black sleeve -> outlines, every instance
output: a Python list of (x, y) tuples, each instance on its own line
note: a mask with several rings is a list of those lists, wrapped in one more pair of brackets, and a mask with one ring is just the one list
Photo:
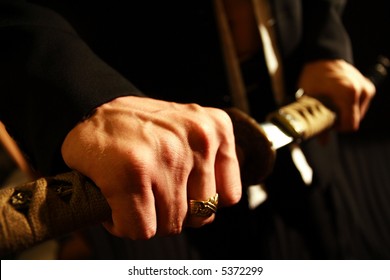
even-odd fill
[(96, 56), (91, 50), (79, 37), (67, 21), (53, 11), (21, 1), (13, 0), (9, 1), (1, 0), (0, 6), (0, 119), (17, 142), (32, 164), (38, 171), (45, 175), (61, 171), (65, 168), (60, 153), (60, 147), (67, 133), (86, 115), (96, 107), (117, 97), (125, 95), (142, 95), (139, 91), (126, 79)]
[(342, 22), (342, 15), (346, 2), (345, 0), (303, 0), (303, 7), (302, 11), (303, 17), (303, 54), (305, 61), (311, 61), (319, 59), (343, 59), (352, 63), (352, 50), (349, 36)]
[(304, 0), (300, 1), (280, 0), (274, 0), (269, 3), (273, 3), (274, 15), (276, 19), (276, 28), (283, 65), (286, 93), (294, 99), (294, 94), (297, 88), (297, 83), (301, 70), (305, 63), (317, 60), (326, 59), (343, 59), (352, 63), (352, 49), (350, 39), (342, 21), (342, 15), (346, 2), (345, 0)]

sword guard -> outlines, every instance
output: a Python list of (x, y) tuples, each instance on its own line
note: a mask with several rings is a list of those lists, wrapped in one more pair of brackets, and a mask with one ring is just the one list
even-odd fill
[(238, 109), (234, 108), (225, 109), (233, 123), (236, 146), (236, 151), (240, 166), (241, 177), (242, 183), (244, 188), (261, 183), (271, 172), (274, 166), (276, 156), (276, 152), (260, 125), (252, 118)]

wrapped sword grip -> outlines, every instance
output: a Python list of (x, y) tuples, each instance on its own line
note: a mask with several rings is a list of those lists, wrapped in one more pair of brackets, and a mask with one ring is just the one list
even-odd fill
[[(296, 101), (283, 107), (267, 116), (268, 121), (270, 121), (278, 125), (294, 138), (298, 140), (306, 140), (332, 127), (336, 119), (336, 113), (329, 108), (333, 107), (324, 100), (320, 100), (303, 94), (303, 90), (298, 90), (297, 94), (300, 94)], [(367, 71), (367, 76), (377, 88), (387, 76), (390, 66), (390, 61), (387, 57), (380, 55), (377, 59), (376, 63)]]
[(268, 120), (278, 125), (296, 140), (306, 140), (326, 130), (332, 126), (336, 119), (336, 114), (317, 99), (306, 95), (303, 95), (294, 102), (281, 108), (278, 110), (268, 115)]
[(111, 211), (104, 197), (96, 186), (84, 176), (77, 172), (69, 172), (52, 177), (42, 178), (26, 184), (15, 187), (4, 188), (0, 192), (0, 256), (5, 256), (17, 252), (54, 237), (58, 237), (78, 229), (101, 222), (110, 217)]

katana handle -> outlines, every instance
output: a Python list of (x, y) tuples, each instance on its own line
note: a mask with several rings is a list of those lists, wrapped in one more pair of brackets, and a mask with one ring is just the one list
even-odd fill
[[(295, 139), (300, 141), (309, 139), (330, 128), (334, 125), (337, 116), (336, 112), (332, 109), (332, 104), (327, 100), (314, 98), (303, 94), (303, 90), (299, 89), (296, 94), (297, 98), (295, 102), (282, 107), (267, 116), (267, 120), (276, 124)], [(390, 60), (384, 56), (379, 56), (376, 62), (371, 69), (369, 69), (366, 75), (372, 82), (375, 86), (379, 86), (386, 77), (387, 77), (390, 66)]]
[(285, 130), (285, 132), (297, 140), (306, 140), (315, 136), (321, 132), (325, 131), (334, 125), (336, 118), (336, 113), (323, 104), (320, 100), (303, 94), (302, 96), (298, 97), (296, 101), (283, 107), (268, 115), (267, 119), (281, 128)]
[(66, 234), (78, 229), (104, 221), (110, 217), (111, 211), (105, 199), (98, 188), (89, 180), (78, 172), (71, 172), (52, 177), (42, 178), (32, 182), (15, 187), (6, 187), (0, 191), (0, 256), (6, 256), (12, 253), (15, 253), (46, 240)]

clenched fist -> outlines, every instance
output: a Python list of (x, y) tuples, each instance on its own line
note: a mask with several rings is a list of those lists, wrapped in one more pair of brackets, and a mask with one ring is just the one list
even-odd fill
[(69, 132), (62, 146), (62, 155), (67, 165), (89, 177), (101, 190), (112, 210), (112, 218), (103, 224), (113, 235), (135, 239), (148, 239), (157, 234), (165, 235), (181, 233), (183, 226), (199, 227), (213, 221), (214, 215), (207, 217), (196, 217), (188, 214), (189, 200), (206, 200), (218, 193), (220, 206), (228, 206), (238, 202), (241, 196), (241, 184), (239, 166), (236, 155), (235, 142), (231, 120), (225, 112), (219, 109), (202, 107), (194, 104), (181, 104), (162, 101), (144, 97), (127, 96), (118, 98), (99, 107), (91, 117), (81, 122)]

